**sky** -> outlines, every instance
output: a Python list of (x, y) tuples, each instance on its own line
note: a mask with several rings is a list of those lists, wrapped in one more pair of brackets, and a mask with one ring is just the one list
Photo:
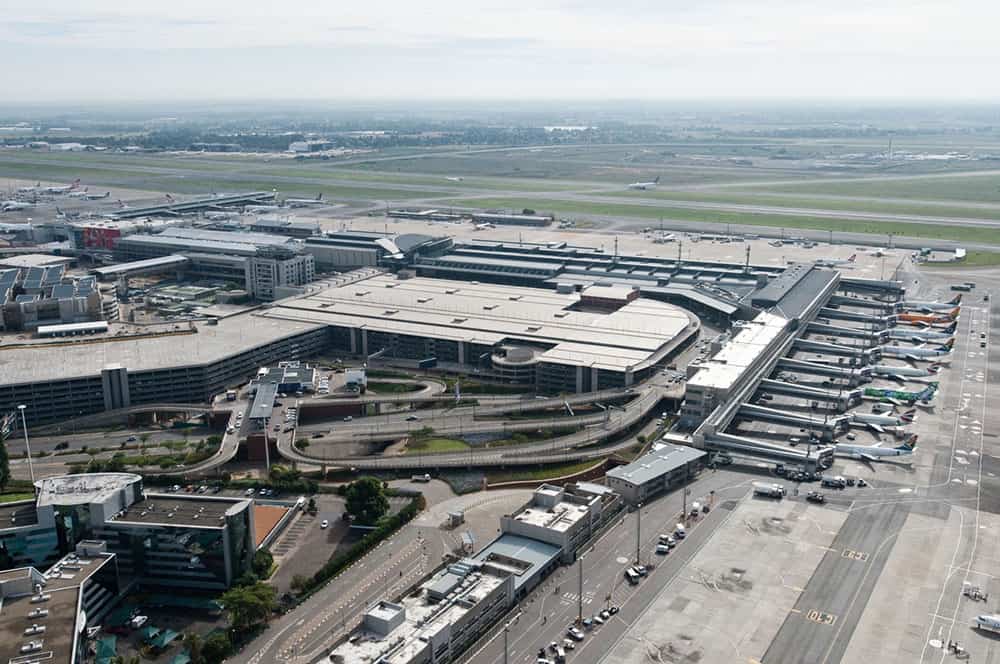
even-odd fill
[(0, 84), (9, 102), (289, 99), (346, 100), (459, 99), (771, 99), (995, 101), (1000, 97), (996, 74), (1000, 66), (1000, 3), (995, 0), (538, 0), (427, 0), (420, 2), (393, 0), (287, 0), (267, 3), (242, 0), (86, 0), (6, 0), (0, 23)]

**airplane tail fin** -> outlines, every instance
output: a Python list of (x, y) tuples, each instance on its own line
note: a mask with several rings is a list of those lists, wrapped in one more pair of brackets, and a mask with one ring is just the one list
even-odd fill
[(941, 345), (943, 349), (952, 350), (955, 341), (955, 337), (951, 337)]
[(900, 415), (900, 419), (906, 422), (912, 422), (916, 413), (916, 409), (910, 409)]
[(912, 434), (904, 443), (896, 447), (895, 449), (908, 452), (912, 452), (917, 446), (917, 440), (918, 436), (916, 434)]
[(654, 183), (658, 184), (660, 180), (660, 176), (658, 174), (654, 180)]
[(857, 254), (852, 254), (847, 260), (848, 263), (854, 263), (856, 260)]
[(953, 298), (948, 303), (948, 304), (957, 305), (961, 303), (962, 298), (962, 294), (960, 293)]
[(956, 306), (956, 307), (949, 311), (947, 315), (953, 320), (957, 318), (959, 316), (961, 309), (960, 307)]
[(320, 192), (317, 196), (315, 200), (320, 201), (322, 200), (324, 194), (322, 193), (324, 192)]
[(950, 334), (954, 333), (957, 329), (957, 321), (953, 321), (949, 326), (944, 329), (944, 333)]

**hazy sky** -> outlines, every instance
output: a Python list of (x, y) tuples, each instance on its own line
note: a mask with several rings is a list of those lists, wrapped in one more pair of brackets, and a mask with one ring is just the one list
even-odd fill
[(1000, 2), (993, 0), (550, 0), (514, 2), (495, 0), (366, 0), (289, 0), (267, 3), (250, 0), (6, 0), (0, 22), (0, 85), (9, 101), (285, 98), (358, 99), (401, 98), (772, 98), (996, 100), (1000, 50)]

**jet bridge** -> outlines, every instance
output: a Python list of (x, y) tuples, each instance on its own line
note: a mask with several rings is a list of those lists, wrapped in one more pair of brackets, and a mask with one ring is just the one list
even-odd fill
[(807, 470), (812, 471), (829, 466), (833, 462), (834, 448), (830, 446), (815, 446), (804, 445), (795, 448), (745, 437), (722, 433), (712, 433), (705, 436), (705, 449), (726, 452), (731, 454), (759, 458), (786, 464), (802, 465)]
[(869, 346), (887, 343), (890, 338), (890, 333), (886, 330), (882, 330), (874, 332), (862, 329), (831, 325), (822, 323), (811, 322), (807, 324), (807, 331), (814, 333), (845, 338), (860, 339), (869, 342)]
[(770, 393), (791, 396), (813, 401), (835, 404), (839, 412), (843, 412), (862, 401), (863, 392), (859, 389), (844, 391), (829, 390), (821, 388), (811, 387), (783, 381), (770, 379), (763, 379), (758, 386), (760, 390)]
[(750, 419), (769, 422), (804, 429), (809, 432), (819, 432), (823, 440), (832, 440), (838, 435), (849, 429), (851, 418), (847, 416), (839, 416), (828, 418), (811, 417), (800, 414), (747, 403), (742, 403), (739, 408), (736, 415), (737, 418)]
[(873, 315), (841, 310), (827, 307), (823, 307), (818, 311), (817, 318), (824, 318), (836, 320), (844, 320), (864, 323), (878, 329), (883, 329), (895, 326), (897, 322), (896, 316), (877, 316)]
[(829, 304), (846, 306), (883, 311), (898, 312), (902, 310), (902, 303), (893, 303), (874, 300), (863, 299), (840, 295), (832, 295), (828, 300)]
[(792, 371), (798, 373), (848, 379), (850, 385), (854, 386), (871, 381), (872, 373), (871, 368), (856, 368), (798, 360), (789, 358), (780, 358), (777, 363), (776, 368), (780, 370)]
[(865, 364), (869, 364), (882, 357), (882, 350), (881, 346), (874, 347), (869, 349), (854, 348), (837, 344), (803, 339), (796, 339), (793, 343), (793, 348), (796, 350), (820, 353), (830, 355), (854, 358)]

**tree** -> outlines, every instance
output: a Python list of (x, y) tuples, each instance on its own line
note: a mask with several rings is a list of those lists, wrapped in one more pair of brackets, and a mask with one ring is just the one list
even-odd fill
[(255, 553), (252, 563), (252, 570), (259, 578), (267, 578), (273, 565), (273, 555), (267, 550), (261, 549)]
[(235, 587), (223, 594), (221, 600), (229, 617), (233, 628), (239, 632), (244, 632), (267, 619), (276, 606), (276, 592), (274, 588), (266, 584), (259, 582), (253, 585), (242, 587)]
[(187, 647), (192, 664), (204, 664), (205, 660), (204, 655), (204, 640), (199, 634), (192, 632), (187, 632), (184, 637), (184, 642)]
[(300, 592), (305, 589), (309, 581), (308, 577), (304, 575), (300, 574), (295, 574), (290, 583), (290, 588), (296, 592)]
[(370, 526), (376, 524), (380, 518), (388, 512), (389, 506), (382, 483), (375, 477), (363, 477), (348, 485), (345, 493), (346, 499), (346, 510), (357, 523)]
[(315, 515), (318, 511), (317, 505), (314, 497), (310, 497), (307, 506), (306, 510), (310, 515)]
[(232, 645), (228, 635), (224, 632), (219, 631), (213, 633), (205, 639), (202, 648), (202, 652), (204, 664), (219, 664), (228, 657), (229, 657), (232, 651)]

